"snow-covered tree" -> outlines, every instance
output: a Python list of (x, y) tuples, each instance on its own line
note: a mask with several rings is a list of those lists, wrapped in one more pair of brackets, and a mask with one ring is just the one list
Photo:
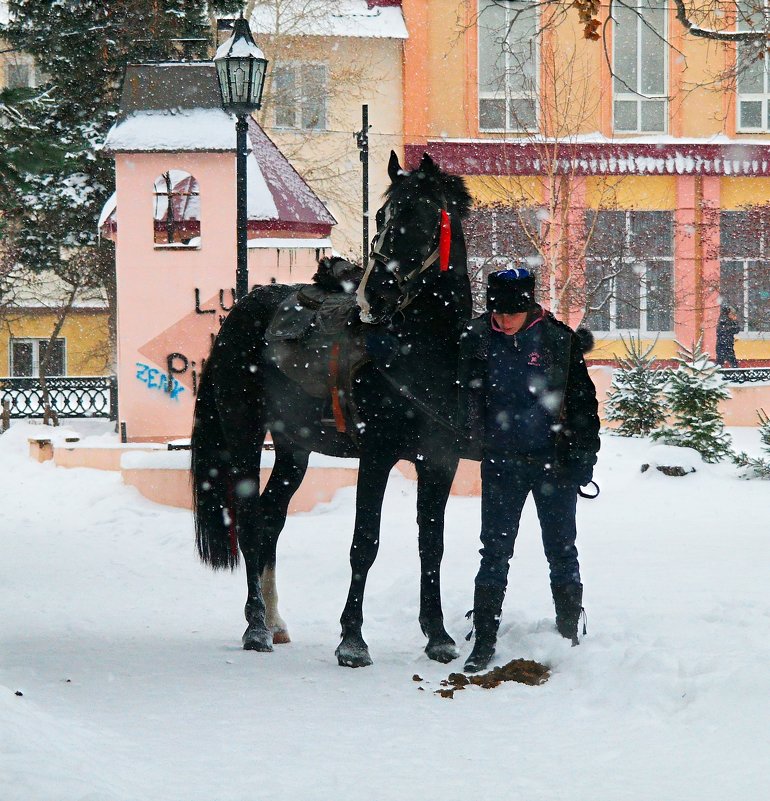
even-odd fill
[(744, 468), (743, 476), (747, 478), (755, 478), (770, 479), (770, 419), (764, 410), (760, 409), (757, 413), (759, 424), (760, 437), (762, 444), (762, 449), (767, 456), (756, 458), (750, 456), (744, 452), (737, 453), (734, 459), (735, 462), (739, 467)]
[(726, 432), (718, 406), (720, 401), (731, 397), (724, 385), (718, 367), (703, 350), (702, 337), (688, 349), (678, 343), (677, 368), (669, 372), (664, 391), (665, 405), (672, 422), (659, 428), (652, 433), (652, 438), (666, 444), (693, 448), (698, 451), (706, 462), (717, 462), (732, 455), (730, 437)]
[[(51, 100), (47, 93), (26, 89), (5, 89), (0, 92), (0, 197), (12, 197), (14, 192), (28, 185), (28, 178), (37, 173), (61, 166), (61, 153), (56, 147), (48, 144), (46, 138), (32, 120), (45, 105), (50, 104)], [(3, 220), (0, 218), (0, 236), (3, 230)]]
[(619, 367), (615, 370), (605, 408), (607, 420), (621, 423), (613, 432), (623, 436), (644, 436), (663, 424), (665, 417), (665, 408), (661, 393), (668, 376), (668, 371), (653, 366), (654, 358), (652, 354), (656, 343), (644, 348), (639, 340), (631, 336), (628, 342), (624, 342), (628, 355), (619, 361)]
[[(0, 218), (5, 219), (5, 236), (14, 236), (13, 250), (21, 265), (30, 270), (51, 270), (64, 279), (73, 274), (72, 255), (78, 253), (78, 265), (88, 264), (88, 277), (78, 275), (78, 284), (96, 281), (106, 288), (111, 300), (114, 268), (112, 243), (98, 241), (97, 222), (103, 205), (113, 190), (113, 168), (110, 160), (98, 157), (97, 149), (115, 118), (125, 64), (184, 56), (205, 57), (213, 44), (209, 11), (236, 11), (241, 5), (233, 0), (207, 3), (203, 0), (57, 0), (10, 0), (8, 22), (0, 27), (0, 37), (10, 49), (33, 57), (42, 82), (24, 103), (5, 101), (5, 125), (0, 124), (0, 180), (6, 179), (0, 195)], [(40, 154), (57, 154), (57, 158), (40, 159)]]

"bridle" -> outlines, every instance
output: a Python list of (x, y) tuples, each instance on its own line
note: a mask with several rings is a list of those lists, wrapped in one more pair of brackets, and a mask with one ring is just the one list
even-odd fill
[(360, 319), (366, 323), (378, 323), (382, 321), (372, 319), (370, 312), (370, 305), (366, 299), (365, 292), (370, 275), (378, 264), (391, 272), (400, 293), (390, 317), (405, 309), (415, 298), (417, 294), (415, 290), (422, 275), (439, 260), (442, 272), (447, 269), (451, 234), (451, 225), (445, 201), (439, 203), (424, 197), (420, 202), (426, 203), (435, 208), (438, 214), (437, 237), (436, 247), (428, 254), (424, 260), (408, 273), (403, 274), (397, 269), (392, 269), (393, 258), (385, 253), (383, 249), (395, 220), (390, 203), (385, 206), (383, 222), (373, 239), (364, 276), (359, 285), (357, 292), (358, 305), (361, 310)]

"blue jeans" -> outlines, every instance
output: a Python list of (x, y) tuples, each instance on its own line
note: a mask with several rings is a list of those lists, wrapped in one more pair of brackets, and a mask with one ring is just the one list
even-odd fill
[(540, 523), (544, 550), (549, 564), (551, 585), (564, 585), (580, 582), (578, 555), (576, 545), (576, 507), (578, 486), (576, 482), (545, 467), (540, 463), (486, 454), (481, 464), (482, 488), (481, 562), (475, 584), (506, 587), (509, 563), (513, 554), (521, 513), (528, 494), (532, 491)]

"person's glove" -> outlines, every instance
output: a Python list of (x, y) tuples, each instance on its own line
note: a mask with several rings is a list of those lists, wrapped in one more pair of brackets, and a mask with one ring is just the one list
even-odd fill
[(587, 486), (593, 479), (593, 465), (585, 461), (576, 459), (565, 462), (562, 472), (567, 478), (582, 487)]

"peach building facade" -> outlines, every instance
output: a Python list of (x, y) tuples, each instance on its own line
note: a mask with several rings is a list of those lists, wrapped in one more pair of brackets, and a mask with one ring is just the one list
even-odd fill
[(705, 348), (714, 354), (716, 325), (721, 305), (733, 305), (741, 323), (735, 350), (742, 366), (770, 366), (770, 262), (763, 231), (770, 217), (770, 86), (767, 59), (751, 64), (731, 80), (740, 55), (733, 44), (724, 45), (688, 36), (676, 20), (673, 7), (662, 0), (637, 0), (633, 10), (616, 9), (614, 21), (602, 7), (608, 46), (584, 39), (575, 9), (560, 14), (542, 4), (513, 0), (402, 0), (410, 39), (405, 43), (404, 128), (406, 162), (414, 165), (426, 150), (447, 170), (467, 176), (478, 206), (466, 229), (471, 261), (481, 272), (508, 263), (510, 257), (536, 266), (542, 300), (573, 325), (585, 320), (598, 336), (593, 361), (611, 363), (626, 351), (623, 342), (630, 334), (654, 345), (658, 358), (674, 357), (678, 342), (689, 345), (703, 335)]

